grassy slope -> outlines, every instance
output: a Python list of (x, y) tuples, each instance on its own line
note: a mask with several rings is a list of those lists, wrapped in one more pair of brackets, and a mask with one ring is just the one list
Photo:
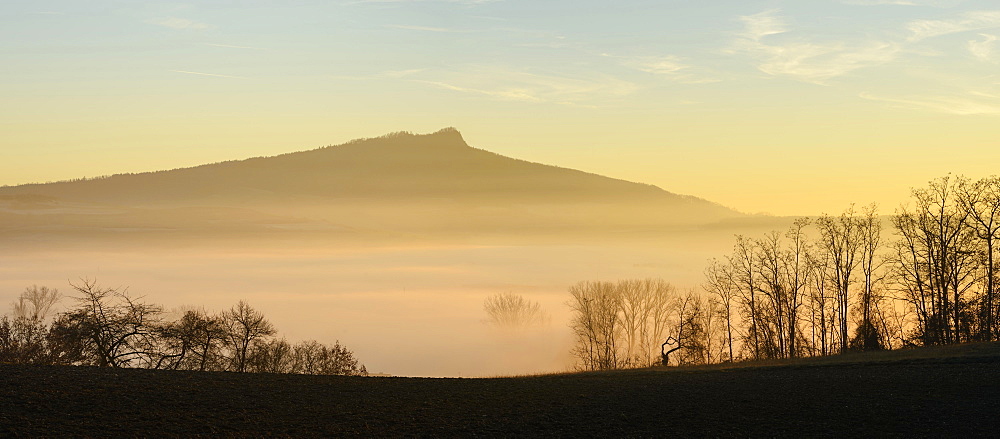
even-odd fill
[(527, 435), (584, 436), (842, 437), (847, 436), (994, 436), (1000, 429), (1000, 344), (979, 344), (796, 361), (779, 364), (755, 364), (488, 379), (354, 378), (95, 369), (78, 367), (0, 366), (0, 436), (74, 435), (185, 436), (193, 434), (307, 436), (353, 435), (374, 436), (523, 436)]

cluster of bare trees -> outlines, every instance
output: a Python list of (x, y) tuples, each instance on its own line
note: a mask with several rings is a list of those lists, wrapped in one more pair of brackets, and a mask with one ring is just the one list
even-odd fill
[(613, 282), (582, 282), (570, 288), (571, 299), (569, 303), (572, 314), (571, 324), (576, 340), (573, 352), (578, 360), (578, 368), (585, 370), (600, 370), (648, 366), (660, 363), (663, 341), (670, 337), (684, 348), (676, 357), (676, 364), (696, 364), (718, 360), (723, 344), (719, 338), (721, 321), (718, 317), (720, 305), (714, 301), (707, 301), (693, 292), (678, 293), (672, 285), (660, 279), (642, 279)]
[[(999, 336), (995, 246), (1000, 235), (1000, 178), (992, 177), (976, 181), (951, 176), (930, 181), (927, 187), (912, 190), (912, 203), (889, 218), (890, 229), (883, 230), (883, 220), (872, 206), (856, 212), (853, 207), (838, 216), (822, 216), (816, 220), (798, 219), (786, 233), (773, 232), (757, 240), (738, 235), (733, 253), (724, 260), (712, 260), (706, 270), (705, 290), (721, 305), (720, 317), (725, 321), (728, 358), (779, 358), (840, 353), (849, 350), (872, 350), (995, 339)], [(894, 239), (884, 239), (890, 232)]]
[(508, 292), (504, 293), (498, 293), (487, 297), (484, 302), (484, 310), (487, 315), (486, 323), (495, 327), (511, 329), (530, 327), (544, 326), (550, 324), (550, 318), (538, 302), (531, 301), (518, 294)]
[(227, 311), (214, 315), (198, 309), (188, 310), (175, 320), (167, 319), (161, 307), (131, 296), (126, 289), (102, 288), (92, 281), (86, 280), (74, 286), (76, 306), (50, 317), (51, 308), (60, 298), (58, 291), (35, 287), (28, 288), (14, 305), (13, 316), (0, 318), (0, 362), (11, 363), (80, 365), (166, 369), (346, 375), (367, 375), (366, 371), (350, 351), (339, 344), (328, 346), (312, 341), (291, 344), (284, 340), (275, 338), (276, 330), (263, 314), (242, 301)]
[(948, 176), (912, 191), (912, 202), (889, 217), (880, 217), (874, 205), (858, 210), (852, 206), (840, 215), (797, 219), (785, 233), (775, 231), (758, 238), (738, 235), (731, 255), (708, 262), (703, 288), (708, 299), (693, 293), (679, 295), (664, 281), (583, 282), (571, 288), (572, 327), (578, 340), (574, 351), (582, 369), (608, 369), (646, 366), (657, 362), (658, 346), (666, 340), (680, 348), (676, 364), (689, 364), (836, 354), (850, 350), (863, 351), (914, 346), (997, 340), (1000, 336), (1000, 299), (998, 291), (996, 252), (1000, 238), (1000, 177), (977, 180)]
[(912, 190), (913, 203), (892, 218), (900, 239), (892, 245), (892, 285), (898, 297), (907, 303), (914, 315), (911, 336), (913, 342), (925, 345), (957, 343), (976, 340), (995, 340), (999, 334), (995, 251), (1000, 232), (1000, 179), (996, 176), (975, 181), (964, 178), (945, 177), (930, 182), (927, 187)]
[[(892, 308), (886, 301), (879, 271), (884, 262), (878, 255), (881, 242), (882, 224), (873, 205), (859, 213), (852, 207), (839, 216), (822, 216), (814, 222), (806, 218), (797, 219), (785, 233), (771, 232), (758, 240), (738, 235), (733, 253), (723, 260), (712, 260), (706, 270), (705, 290), (721, 304), (719, 318), (725, 321), (727, 359), (748, 358), (789, 358), (806, 355), (822, 355), (844, 351), (850, 348), (873, 350), (889, 346), (888, 335), (894, 332), (885, 313)], [(810, 240), (807, 231), (811, 225), (818, 238)], [(853, 337), (849, 329), (853, 325), (860, 329)]]

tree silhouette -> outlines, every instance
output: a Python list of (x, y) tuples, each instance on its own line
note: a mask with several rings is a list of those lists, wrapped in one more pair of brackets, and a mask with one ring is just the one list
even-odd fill
[(612, 282), (582, 282), (570, 288), (571, 300), (569, 304), (573, 314), (571, 326), (576, 337), (576, 346), (573, 351), (579, 362), (578, 367), (585, 370), (600, 370), (649, 366), (660, 362), (656, 349), (670, 327), (671, 312), (676, 309), (674, 290), (670, 284), (660, 279), (643, 279)]
[(542, 310), (539, 303), (530, 301), (519, 295), (508, 292), (491, 295), (484, 302), (484, 309), (488, 317), (486, 323), (503, 328), (515, 328), (544, 325), (549, 321), (548, 315)]
[(992, 176), (974, 182), (961, 178), (958, 182), (957, 195), (959, 204), (964, 211), (968, 212), (968, 218), (983, 246), (982, 251), (985, 257), (985, 290), (981, 297), (979, 314), (980, 326), (978, 333), (980, 339), (990, 341), (994, 340), (1000, 332), (997, 320), (998, 309), (996, 273), (998, 268), (995, 255), (997, 242), (1000, 237), (1000, 177)]
[(249, 306), (246, 302), (240, 301), (237, 305), (222, 314), (222, 325), (225, 329), (225, 336), (226, 344), (231, 352), (230, 362), (234, 371), (241, 372), (248, 372), (248, 360), (255, 343), (262, 341), (276, 332), (272, 324), (266, 320), (263, 314)]
[(53, 324), (54, 330), (63, 343), (78, 344), (76, 350), (82, 353), (84, 363), (104, 367), (122, 367), (148, 365), (155, 361), (155, 331), (161, 311), (160, 307), (144, 303), (128, 294), (126, 289), (102, 288), (95, 281), (86, 279), (79, 284), (70, 284), (78, 294), (76, 307), (59, 316)]

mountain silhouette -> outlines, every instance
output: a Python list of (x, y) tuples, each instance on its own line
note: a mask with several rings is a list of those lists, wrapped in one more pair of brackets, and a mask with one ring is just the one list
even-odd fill
[[(248, 209), (262, 213), (270, 221), (277, 215), (326, 221), (343, 225), (372, 225), (388, 229), (427, 228), (435, 224), (445, 227), (545, 227), (694, 223), (707, 223), (741, 214), (700, 198), (671, 193), (654, 186), (615, 179), (576, 170), (518, 160), (469, 146), (454, 127), (425, 135), (397, 133), (311, 150), (172, 170), (0, 188), (0, 201), (20, 200), (20, 204), (70, 203), (127, 208), (185, 210), (185, 224), (192, 222), (191, 209), (215, 223), (238, 215), (212, 213), (204, 209)], [(170, 225), (165, 218), (158, 227)], [(147, 222), (152, 215), (144, 213)]]

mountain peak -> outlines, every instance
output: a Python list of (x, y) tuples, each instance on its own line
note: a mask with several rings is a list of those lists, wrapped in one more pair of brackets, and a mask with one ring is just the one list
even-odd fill
[(454, 127), (445, 127), (429, 135), (434, 136), (452, 138), (456, 138), (460, 140), (464, 143), (464, 140), (459, 130)]
[[(429, 134), (417, 134), (407, 131), (392, 132), (378, 137), (357, 139), (342, 145), (332, 145), (319, 149), (336, 151), (341, 153), (351, 151), (358, 153), (375, 149), (394, 154), (432, 153), (436, 151), (440, 153), (451, 152), (462, 149), (473, 149), (467, 144), (459, 131), (453, 127), (448, 127)], [(302, 153), (289, 153), (289, 155), (296, 155)]]
[(415, 137), (423, 137), (434, 144), (447, 147), (461, 147), (468, 148), (469, 146), (465, 141), (461, 133), (455, 127), (447, 127), (433, 133), (424, 135), (418, 135)]
[[(430, 206), (443, 202), (452, 208), (528, 209), (535, 215), (562, 217), (563, 213), (551, 214), (552, 209), (565, 210), (567, 218), (588, 217), (633, 221), (631, 214), (658, 217), (668, 212), (672, 221), (698, 221), (734, 216), (734, 212), (700, 199), (669, 193), (655, 187), (606, 177), (575, 170), (514, 159), (469, 146), (457, 129), (448, 127), (429, 134), (398, 132), (308, 151), (211, 164), (190, 168), (46, 185), (20, 186), (0, 189), (0, 195), (38, 194), (57, 198), (135, 206), (183, 205), (266, 206), (278, 200), (286, 206), (299, 202), (335, 206), (362, 201), (371, 205), (383, 204), (387, 206), (411, 203)], [(596, 206), (614, 206), (611, 214), (594, 212), (605, 208)], [(660, 206), (653, 209), (635, 206)]]
[(429, 134), (419, 134), (411, 135), (415, 138), (421, 140), (426, 140), (436, 145), (445, 146), (456, 146), (469, 147), (459, 130), (453, 127), (447, 127)]
[(374, 140), (392, 140), (397, 141), (401, 139), (409, 139), (416, 140), (423, 139), (432, 140), (437, 143), (447, 143), (468, 146), (458, 129), (451, 127), (447, 127), (428, 134), (418, 134), (408, 131), (401, 131), (389, 133), (384, 135), (372, 138), (362, 138), (346, 143), (351, 144), (362, 143)]

